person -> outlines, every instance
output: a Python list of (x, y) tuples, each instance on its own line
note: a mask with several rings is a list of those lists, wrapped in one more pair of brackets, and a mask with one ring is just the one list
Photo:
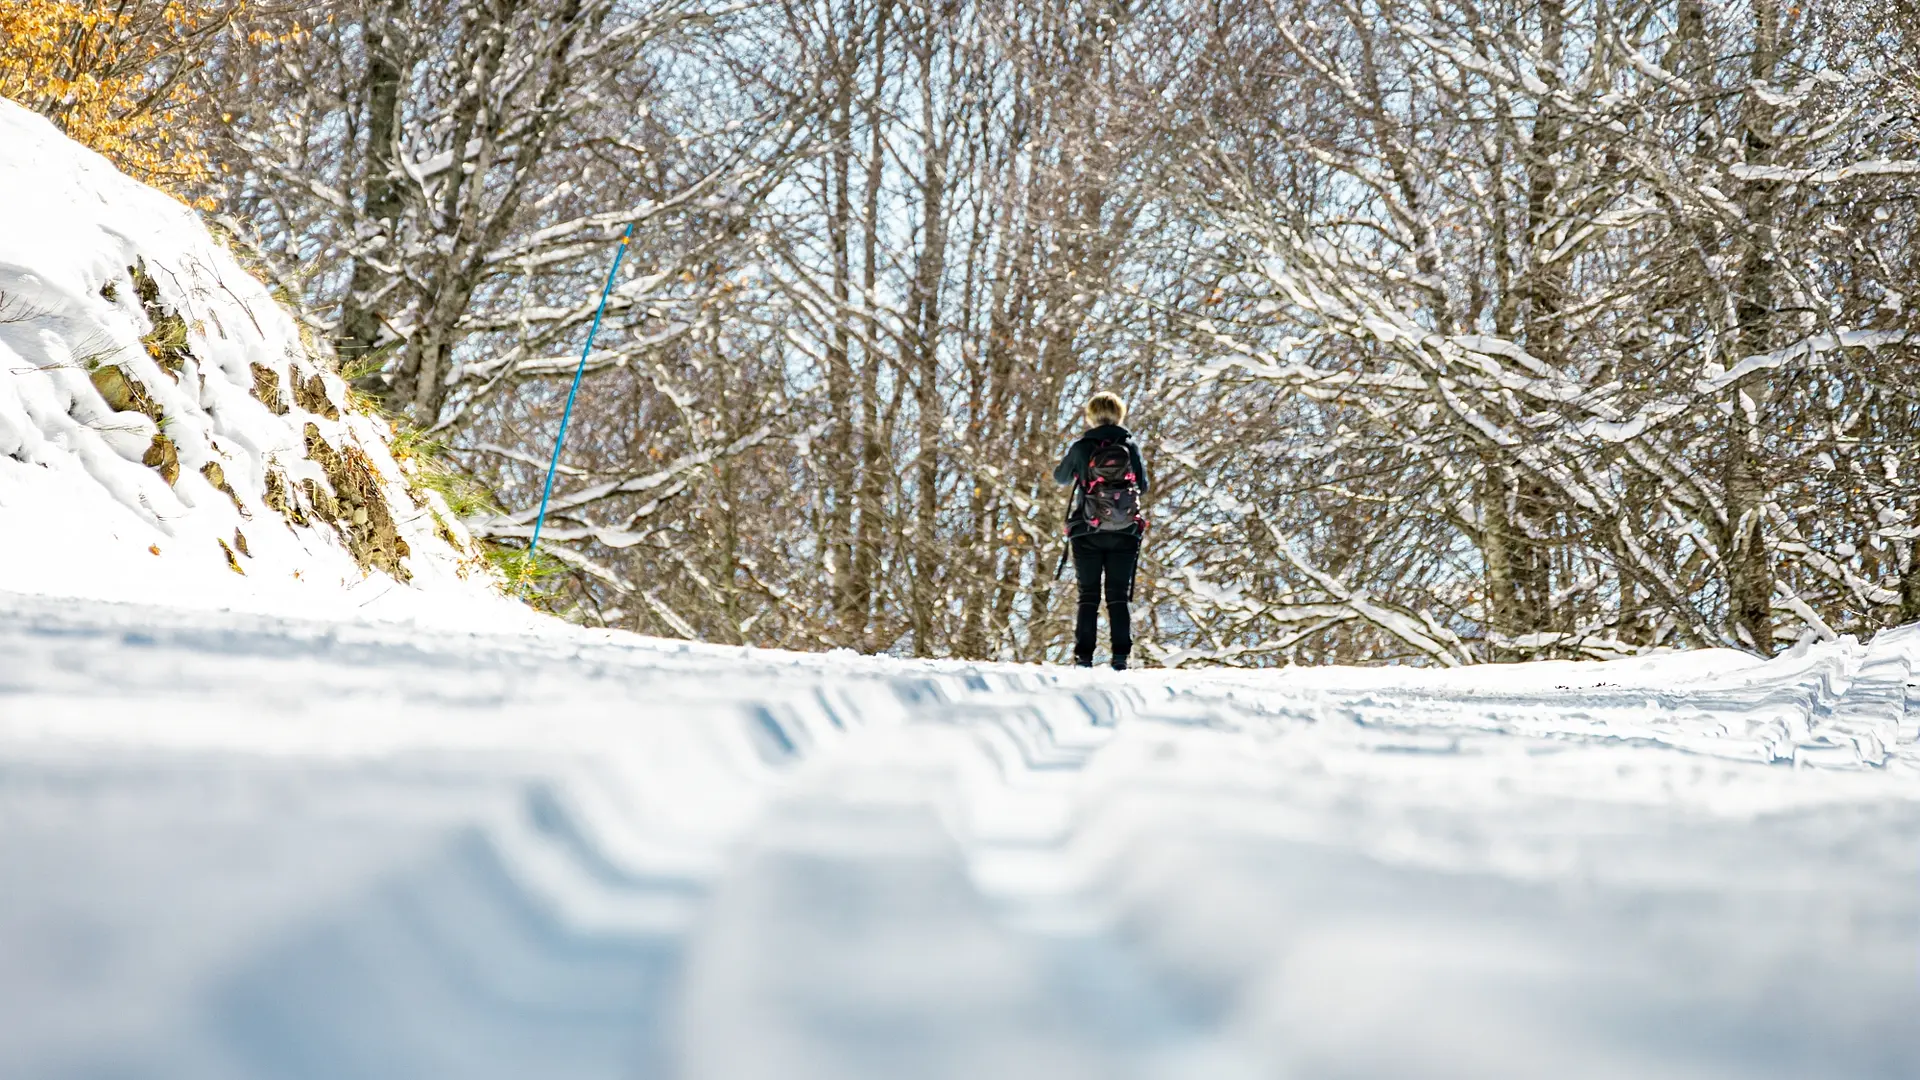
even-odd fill
[(1073, 660), (1077, 666), (1091, 667), (1096, 644), (1098, 611), (1104, 595), (1108, 614), (1112, 668), (1126, 670), (1132, 643), (1129, 603), (1146, 519), (1140, 512), (1139, 497), (1149, 489), (1149, 478), (1139, 446), (1123, 424), (1127, 413), (1125, 403), (1112, 392), (1095, 393), (1084, 408), (1089, 429), (1073, 442), (1053, 473), (1056, 483), (1074, 485), (1067, 521), (1067, 537), (1077, 577), (1078, 591)]

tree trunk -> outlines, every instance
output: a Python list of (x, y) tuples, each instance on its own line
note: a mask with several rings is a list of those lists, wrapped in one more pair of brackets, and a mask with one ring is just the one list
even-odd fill
[[(1757, 374), (1740, 380), (1730, 390), (1732, 409), (1728, 431), (1725, 489), (1728, 534), (1724, 554), (1728, 582), (1730, 634), (1764, 656), (1772, 652), (1772, 613), (1773, 578), (1764, 528), (1767, 487), (1759, 442), (1770, 388), (1765, 377)], [(1769, 348), (1774, 305), (1773, 230), (1775, 195), (1771, 182), (1749, 182), (1745, 192), (1744, 252), (1736, 283), (1736, 352), (1726, 358), (1730, 365)], [(1772, 163), (1776, 111), (1750, 86), (1743, 95), (1742, 118), (1745, 164), (1758, 166)], [(1753, 84), (1771, 83), (1780, 54), (1777, 0), (1754, 0), (1754, 45), (1749, 74)]]
[[(846, 51), (847, 40), (828, 35), (834, 98), (827, 124), (830, 143), (826, 181), (828, 202), (828, 241), (832, 262), (831, 292), (837, 311), (827, 350), (826, 388), (830, 412), (826, 448), (826, 498), (829, 504), (825, 542), (831, 568), (832, 615), (828, 635), (830, 644), (842, 646), (858, 643), (864, 628), (856, 612), (852, 534), (854, 495), (852, 439), (854, 423), (848, 308), (851, 270), (850, 261), (852, 94), (859, 64), (858, 53)], [(856, 41), (859, 35), (852, 3), (848, 3), (846, 33)]]
[(1513, 490), (1498, 462), (1483, 459), (1480, 489), (1481, 524), (1479, 537), (1485, 576), (1486, 610), (1491, 635), (1502, 640), (1489, 648), (1490, 658), (1497, 662), (1521, 659), (1524, 655), (1507, 642), (1524, 632), (1516, 581), (1517, 546), (1508, 503)]
[(880, 0), (875, 15), (874, 63), (867, 119), (870, 130), (864, 193), (865, 226), (862, 281), (865, 299), (867, 343), (864, 347), (860, 391), (860, 434), (861, 456), (857, 501), (858, 523), (854, 545), (849, 610), (862, 628), (861, 647), (865, 652), (873, 647), (868, 632), (874, 600), (874, 580), (879, 564), (880, 531), (886, 514), (883, 505), (886, 462), (891, 446), (891, 430), (881, 431), (877, 385), (884, 355), (877, 347), (882, 332), (872, 303), (878, 276), (877, 254), (880, 189), (884, 169), (883, 106), (891, 0)]
[(934, 655), (934, 612), (944, 591), (940, 581), (945, 560), (938, 534), (937, 506), (940, 461), (938, 452), (943, 414), (938, 384), (938, 344), (941, 330), (940, 287), (945, 272), (946, 240), (946, 156), (949, 144), (937, 127), (934, 105), (937, 92), (933, 77), (934, 30), (929, 26), (919, 50), (922, 129), (926, 154), (921, 182), (922, 244), (909, 296), (908, 368), (914, 373), (919, 454), (916, 479), (916, 508), (911, 546), (914, 554), (910, 602), (913, 650), (916, 657)]
[[(336, 348), (346, 365), (359, 367), (377, 355), (383, 329), (377, 300), (383, 286), (393, 285), (392, 273), (375, 265), (383, 259), (392, 260), (388, 253), (402, 208), (402, 194), (394, 177), (400, 88), (409, 65), (397, 23), (405, 9), (405, 0), (391, 0), (374, 25), (366, 27), (367, 69), (364, 86), (367, 99), (366, 138), (361, 217), (379, 231), (368, 247), (354, 252), (349, 288), (344, 298)], [(361, 388), (378, 390), (384, 386), (375, 373), (366, 373)]]
[[(1559, 370), (1566, 359), (1564, 316), (1567, 281), (1566, 262), (1555, 257), (1558, 183), (1556, 156), (1562, 145), (1563, 113), (1551, 95), (1561, 87), (1566, 17), (1560, 0), (1541, 0), (1541, 38), (1538, 75), (1547, 92), (1538, 96), (1534, 123), (1523, 151), (1527, 178), (1528, 265), (1519, 283), (1525, 315), (1525, 342), (1530, 353)], [(1553, 491), (1537, 477), (1523, 472), (1516, 476), (1510, 550), (1517, 632), (1538, 633), (1554, 629), (1552, 554), (1554, 508)]]

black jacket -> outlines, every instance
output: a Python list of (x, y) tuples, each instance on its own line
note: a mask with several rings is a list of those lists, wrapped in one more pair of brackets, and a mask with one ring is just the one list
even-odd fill
[(1129, 432), (1119, 425), (1107, 424), (1088, 430), (1070, 446), (1053, 473), (1056, 484), (1076, 484), (1075, 498), (1069, 513), (1069, 525), (1077, 520), (1079, 513), (1079, 491), (1083, 488), (1091, 453), (1095, 445), (1104, 442), (1121, 442), (1126, 446), (1139, 491), (1144, 495), (1149, 489), (1149, 476), (1139, 447)]

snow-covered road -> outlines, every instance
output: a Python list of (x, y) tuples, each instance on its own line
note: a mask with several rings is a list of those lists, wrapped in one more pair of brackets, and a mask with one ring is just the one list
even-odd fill
[(1920, 636), (1833, 643), (1762, 665), (1728, 653), (1461, 672), (1126, 673), (750, 652), (563, 629), (517, 636), (143, 608), (0, 594), (0, 1077), (693, 1078), (700, 1080), (1351, 1077), (1912, 1077), (1920, 1074), (1920, 775), (1909, 704)]

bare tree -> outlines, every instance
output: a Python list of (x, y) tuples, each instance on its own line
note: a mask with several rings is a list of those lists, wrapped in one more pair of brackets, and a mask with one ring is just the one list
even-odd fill
[(1061, 497), (1048, 474), (1088, 392), (1111, 387), (1134, 402), (1155, 468), (1138, 649), (1169, 664), (1395, 660), (1447, 664), (1538, 656), (1605, 656), (1682, 643), (1756, 650), (1920, 617), (1912, 453), (1916, 155), (1911, 144), (1913, 26), (1857, 10), (1671, 0), (1253, 0), (1128, 5), (1107, 0), (760, 0), (721, 7), (680, 0), (357, 0), (310, 34), (236, 53), (213, 69), (232, 101), (229, 207), (372, 394), (442, 441), (499, 506), (471, 513), (476, 531), (511, 550), (527, 540), (568, 379), (620, 228), (639, 224), (592, 357), (544, 539), (568, 572), (548, 587), (583, 619), (730, 642), (1040, 660), (1062, 655), (1070, 601), (1053, 582)]

